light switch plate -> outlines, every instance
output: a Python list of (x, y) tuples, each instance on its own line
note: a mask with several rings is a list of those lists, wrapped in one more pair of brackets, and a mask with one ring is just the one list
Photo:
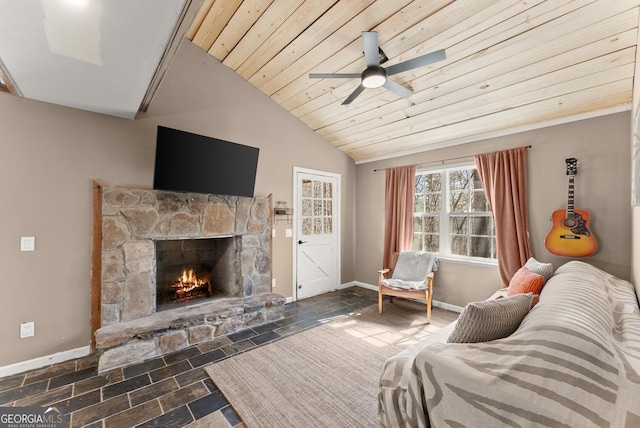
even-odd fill
[(35, 237), (21, 237), (21, 243), (20, 250), (24, 252), (25, 251), (35, 251)]
[(292, 229), (286, 229), (285, 232), (285, 237), (292, 237)]
[(33, 322), (26, 322), (20, 324), (20, 338), (24, 338), (31, 337), (35, 335), (35, 323)]

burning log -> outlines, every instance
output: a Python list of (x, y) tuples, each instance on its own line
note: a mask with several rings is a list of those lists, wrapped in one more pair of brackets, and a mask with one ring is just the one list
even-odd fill
[(191, 269), (188, 273), (185, 269), (182, 276), (177, 280), (172, 283), (171, 288), (168, 292), (170, 299), (175, 302), (190, 300), (190, 299), (198, 297), (211, 297), (209, 283), (196, 277), (196, 276)]

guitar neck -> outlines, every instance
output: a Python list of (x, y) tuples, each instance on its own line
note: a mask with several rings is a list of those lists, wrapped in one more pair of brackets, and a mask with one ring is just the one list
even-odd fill
[(569, 177), (568, 192), (568, 200), (566, 214), (566, 218), (571, 219), (575, 219), (574, 204), (574, 175), (570, 175)]

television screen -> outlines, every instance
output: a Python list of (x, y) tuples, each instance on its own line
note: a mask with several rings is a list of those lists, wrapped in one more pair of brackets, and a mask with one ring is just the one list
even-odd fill
[(153, 189), (159, 190), (178, 191), (188, 192), (253, 197), (259, 149), (252, 147), (174, 129), (158, 126)]

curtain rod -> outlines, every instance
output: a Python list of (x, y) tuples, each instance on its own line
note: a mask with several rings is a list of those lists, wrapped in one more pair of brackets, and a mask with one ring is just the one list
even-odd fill
[[(423, 163), (416, 165), (418, 168), (426, 166), (431, 164), (435, 164), (439, 163), (443, 164), (446, 162), (448, 162), (456, 160), (469, 159), (474, 159), (472, 158), (476, 155), (470, 155), (466, 156), (463, 156), (445, 159), (440, 160), (436, 161), (431, 161)], [(388, 167), (384, 168), (381, 168), (372, 170), (375, 172), (382, 171), (393, 168), (397, 168), (395, 167)], [(528, 149), (532, 148), (532, 145), (528, 145), (523, 148)], [(408, 165), (403, 165), (406, 166), (410, 166)], [(506, 149), (504, 150), (508, 150), (510, 149)]]

